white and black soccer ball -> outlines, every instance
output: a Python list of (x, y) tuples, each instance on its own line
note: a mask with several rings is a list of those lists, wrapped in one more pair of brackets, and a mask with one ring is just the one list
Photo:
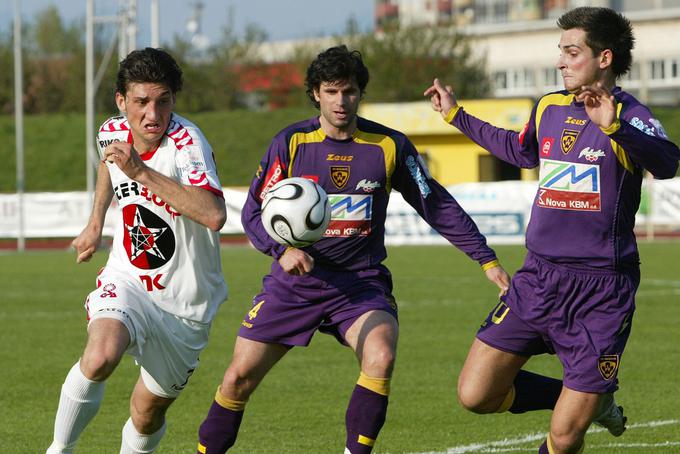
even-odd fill
[(263, 225), (268, 234), (276, 241), (281, 244), (294, 247), (303, 247), (313, 244), (322, 237), (329, 223), (331, 214), (330, 204), (326, 193), (321, 187), (309, 179), (298, 177), (293, 177), (282, 180), (269, 189), (263, 200), (261, 207), (261, 217)]

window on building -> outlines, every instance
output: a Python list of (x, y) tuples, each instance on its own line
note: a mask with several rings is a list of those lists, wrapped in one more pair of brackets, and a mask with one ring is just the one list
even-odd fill
[(650, 68), (650, 80), (661, 80), (665, 79), (665, 60), (658, 59), (656, 60), (652, 60), (649, 62)]
[(562, 86), (562, 79), (561, 75), (560, 70), (554, 67), (549, 67), (547, 68), (543, 68), (542, 73), (544, 86), (549, 88)]
[(493, 75), (494, 85), (497, 90), (502, 89), (507, 89), (507, 73), (504, 71), (500, 72), (495, 72)]

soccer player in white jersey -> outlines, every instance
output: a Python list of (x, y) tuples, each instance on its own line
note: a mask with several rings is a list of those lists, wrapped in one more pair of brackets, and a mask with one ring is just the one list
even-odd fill
[(164, 50), (147, 48), (131, 52), (120, 64), (117, 79), (116, 104), (124, 116), (109, 119), (100, 128), (97, 141), (101, 157), (92, 212), (88, 224), (73, 242), (78, 262), (89, 261), (100, 243), (106, 213), (115, 194), (118, 205), (118, 221), (108, 262), (98, 276), (97, 287), (87, 298), (88, 338), (83, 354), (69, 372), (62, 387), (54, 428), (54, 439), (46, 454), (72, 453), (80, 434), (95, 415), (101, 403), (106, 379), (111, 375), (125, 353), (130, 354), (140, 366), (140, 376), (131, 394), (130, 417), (122, 429), (121, 453), (151, 453), (157, 448), (166, 429), (165, 412), (186, 385), (198, 362), (198, 355), (206, 345), (211, 322), (220, 304), (227, 298), (227, 287), (222, 275), (219, 246), (219, 231), (226, 219), (226, 209), (211, 148), (198, 127), (173, 112), (176, 96), (182, 85), (182, 72), (172, 57)]

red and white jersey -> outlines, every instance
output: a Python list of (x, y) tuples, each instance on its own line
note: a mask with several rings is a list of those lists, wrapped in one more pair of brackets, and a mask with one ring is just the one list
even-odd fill
[[(227, 286), (222, 273), (218, 233), (182, 215), (143, 185), (127, 177), (115, 164), (107, 162), (115, 198), (118, 204), (118, 221), (106, 270), (125, 273), (145, 287), (151, 301), (164, 310), (180, 317), (204, 323), (211, 322), (220, 304), (227, 298)], [(159, 148), (141, 156), (146, 165), (182, 184), (199, 187), (223, 197), (212, 150), (206, 139), (196, 125), (174, 113)], [(132, 135), (126, 117), (113, 117), (106, 121), (98, 131), (97, 144), (101, 158), (107, 145), (116, 141), (132, 143)]]

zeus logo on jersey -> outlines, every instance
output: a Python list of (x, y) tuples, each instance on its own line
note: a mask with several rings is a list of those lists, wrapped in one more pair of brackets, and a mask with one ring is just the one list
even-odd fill
[(542, 207), (549, 208), (582, 211), (600, 211), (601, 207), (600, 188), (600, 171), (599, 166), (590, 164), (572, 163), (542, 159), (540, 166), (539, 189), (536, 203)]
[(371, 230), (372, 208), (372, 195), (350, 194), (351, 195), (336, 194), (329, 194), (328, 196), (331, 207), (331, 219), (324, 235), (326, 237), (338, 237), (367, 236)]

